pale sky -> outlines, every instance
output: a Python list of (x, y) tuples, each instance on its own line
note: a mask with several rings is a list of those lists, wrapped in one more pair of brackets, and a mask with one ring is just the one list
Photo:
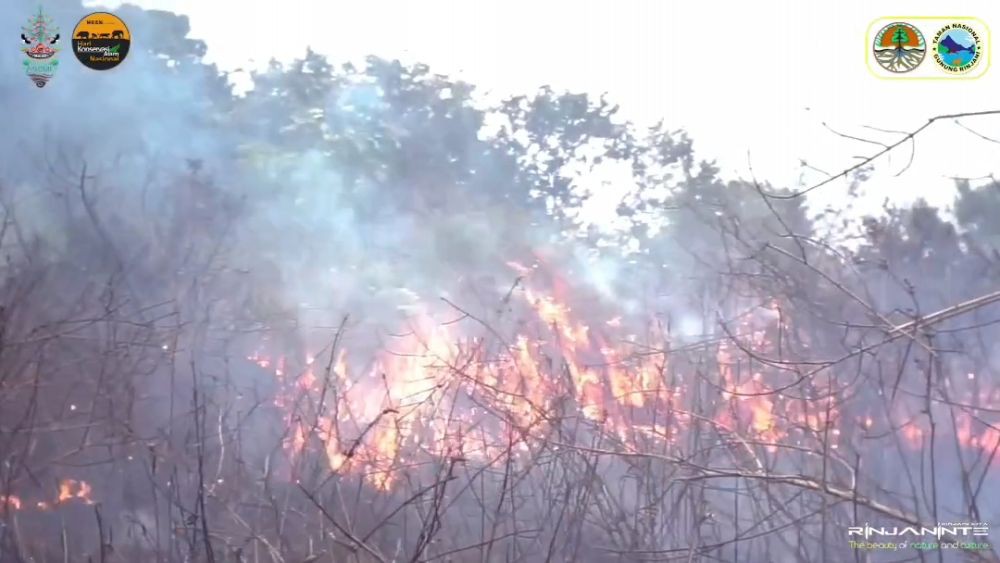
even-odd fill
[[(821, 123), (848, 134), (889, 141), (894, 137), (864, 129), (865, 124), (885, 129), (915, 129), (929, 117), (940, 114), (1000, 108), (1000, 63), (978, 80), (919, 82), (878, 80), (865, 67), (865, 32), (872, 19), (889, 16), (975, 15), (994, 28), (1000, 42), (1000, 1), (972, 0), (951, 4), (925, 0), (723, 1), (678, 2), (667, 0), (364, 0), (134, 0), (138, 5), (190, 15), (193, 36), (208, 42), (208, 59), (227, 69), (298, 57), (309, 46), (337, 61), (363, 59), (367, 54), (429, 64), (435, 72), (463, 78), (497, 94), (526, 93), (546, 83), (555, 88), (609, 95), (629, 118), (643, 123), (663, 119), (671, 127), (689, 131), (701, 157), (717, 159), (727, 175), (748, 175), (747, 150), (751, 153), (757, 177), (792, 188), (800, 183), (800, 159), (831, 173), (852, 164), (854, 156), (870, 154), (877, 146), (844, 140), (826, 130)], [(947, 176), (977, 177), (1000, 172), (1000, 144), (986, 142), (949, 123), (940, 123), (918, 137), (915, 162), (902, 176), (894, 177), (909, 159), (908, 150), (901, 150), (865, 188), (875, 204), (887, 195), (904, 201), (920, 194), (936, 203), (948, 203), (953, 192)], [(966, 121), (967, 126), (1000, 140), (1000, 116)], [(838, 202), (844, 186), (839, 181), (822, 189), (821, 202)], [(90, 4), (113, 9), (119, 2), (95, 2)], [(822, 178), (813, 172), (808, 182)]]

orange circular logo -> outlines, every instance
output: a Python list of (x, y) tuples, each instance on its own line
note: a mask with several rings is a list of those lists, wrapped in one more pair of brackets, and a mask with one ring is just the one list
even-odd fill
[(73, 31), (72, 42), (74, 53), (81, 63), (94, 70), (109, 70), (121, 64), (128, 54), (131, 41), (131, 36), (127, 27), (122, 20), (113, 14), (106, 12), (94, 12), (82, 18)]

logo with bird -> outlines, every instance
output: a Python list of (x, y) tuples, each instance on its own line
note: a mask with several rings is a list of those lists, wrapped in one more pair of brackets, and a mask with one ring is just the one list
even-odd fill
[(60, 50), (57, 46), (61, 38), (58, 29), (54, 24), (52, 18), (46, 15), (41, 6), (38, 11), (28, 19), (27, 25), (21, 27), (20, 39), (22, 44), (21, 51), (25, 54), (26, 58), (23, 62), (26, 74), (38, 88), (44, 87), (51, 79), (58, 68), (57, 54)]

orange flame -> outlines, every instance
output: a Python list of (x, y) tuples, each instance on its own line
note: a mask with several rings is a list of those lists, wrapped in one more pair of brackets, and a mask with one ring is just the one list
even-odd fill
[(8, 508), (15, 511), (21, 510), (22, 506), (22, 502), (20, 498), (14, 495), (0, 495), (0, 508)]
[[(584, 323), (569, 304), (556, 297), (566, 284), (556, 279), (554, 296), (533, 288), (530, 277), (540, 269), (511, 263), (521, 276), (518, 311), (526, 316), (500, 351), (490, 351), (485, 337), (465, 336), (458, 322), (441, 325), (425, 310), (415, 317), (406, 336), (394, 337), (365, 369), (352, 370), (347, 350), (341, 349), (329, 363), (307, 355), (305, 369), (296, 375), (285, 372), (285, 362), (254, 354), (248, 359), (273, 372), (281, 390), (274, 403), (283, 413), (287, 429), (285, 447), (291, 461), (313, 447), (334, 473), (360, 475), (372, 487), (388, 491), (425, 457), (488, 460), (527, 454), (565, 418), (581, 420), (587, 428), (619, 440), (627, 451), (638, 451), (643, 444), (676, 445), (695, 419), (683, 410), (689, 385), (669, 378), (684, 378), (664, 354), (642, 355), (633, 340), (607, 338), (627, 324), (620, 316)], [(741, 348), (772, 350), (776, 331), (788, 329), (777, 301), (753, 309), (736, 326), (739, 345), (724, 342), (716, 347), (717, 397), (708, 401), (704, 419), (743, 437), (747, 443), (774, 452), (785, 443), (801, 445), (805, 441), (835, 449), (842, 446), (837, 391), (830, 382), (810, 380), (808, 391), (823, 399), (789, 397), (780, 392), (783, 373), (747, 359)], [(1000, 431), (965, 418), (957, 418), (956, 435), (963, 447), (986, 448), (1000, 441)], [(903, 439), (914, 448), (921, 444), (924, 432), (918, 423), (897, 424)], [(852, 428), (865, 433), (876, 424), (871, 414), (852, 412)], [(1000, 390), (974, 388), (974, 399), (984, 402), (1000, 395)], [(963, 384), (981, 385), (980, 378), (961, 377)], [(661, 330), (653, 336), (665, 340), (670, 337)]]
[(87, 482), (68, 479), (60, 481), (58, 497), (56, 503), (60, 504), (75, 500), (79, 500), (88, 505), (95, 504), (91, 498), (92, 488)]

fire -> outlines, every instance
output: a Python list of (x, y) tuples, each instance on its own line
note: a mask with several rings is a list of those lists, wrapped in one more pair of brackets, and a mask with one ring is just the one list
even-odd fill
[[(286, 431), (285, 449), (293, 463), (315, 440), (332, 471), (363, 474), (371, 486), (384, 490), (392, 487), (417, 450), (440, 458), (485, 459), (531, 451), (526, 441), (547, 431), (557, 412), (572, 417), (562, 406), (575, 403), (581, 417), (626, 442), (640, 433), (625, 423), (622, 408), (647, 409), (653, 421), (654, 409), (666, 407), (674, 395), (662, 381), (664, 365), (630, 361), (627, 349), (610, 345), (574, 316), (571, 306), (526, 286), (522, 298), (538, 322), (515, 335), (508, 352), (496, 361), (483, 359), (480, 338), (463, 343), (458, 333), (424, 314), (413, 321), (409, 334), (393, 340), (365, 373), (351, 370), (346, 350), (339, 350), (332, 362), (332, 382), (319, 375), (313, 356), (308, 357), (305, 370), (297, 377), (273, 366), (285, 364), (257, 353), (247, 358), (263, 368), (272, 370), (282, 389), (274, 402), (285, 414)], [(657, 435), (675, 438), (678, 432), (660, 423), (647, 426), (662, 429)], [(303, 412), (302, 404), (325, 404), (326, 412)], [(526, 276), (533, 269), (519, 266), (518, 271)], [(607, 326), (620, 325), (620, 317)]]
[(776, 401), (781, 399), (771, 393), (760, 372), (753, 373), (752, 377), (741, 383), (736, 382), (737, 363), (729, 346), (724, 344), (718, 349), (717, 360), (723, 388), (722, 397), (730, 401), (729, 412), (721, 411), (716, 419), (721, 424), (728, 426), (734, 423), (734, 412), (737, 420), (746, 420), (755, 437), (766, 443), (768, 451), (774, 451), (777, 443), (786, 435), (778, 423), (776, 416)]
[(339, 471), (348, 460), (347, 456), (343, 453), (341, 444), (338, 436), (336, 422), (328, 417), (321, 417), (318, 424), (319, 438), (324, 445), (325, 452), (330, 469), (335, 472)]
[[(841, 412), (837, 387), (825, 378), (815, 378), (785, 395), (788, 374), (749, 359), (743, 348), (773, 350), (777, 332), (788, 328), (777, 301), (753, 308), (734, 328), (738, 342), (723, 341), (716, 345), (712, 397), (700, 397), (666, 353), (640, 354), (633, 338), (611, 338), (631, 325), (622, 315), (584, 320), (561, 295), (567, 284), (557, 279), (548, 293), (532, 284), (539, 267), (509, 264), (520, 276), (516, 289), (508, 297), (519, 319), (515, 330), (496, 340), (499, 334), (473, 335), (458, 321), (441, 322), (429, 309), (410, 308), (415, 313), (403, 334), (390, 336), (380, 351), (357, 362), (348, 349), (306, 355), (300, 372), (289, 371), (290, 362), (258, 352), (247, 359), (273, 373), (281, 389), (274, 402), (285, 419), (285, 450), (293, 468), (305, 452), (317, 452), (335, 474), (361, 476), (372, 488), (387, 490), (432, 459), (492, 460), (515, 458), (531, 452), (562, 425), (585, 426), (589, 433), (614, 439), (624, 451), (678, 446), (693, 424), (713, 424), (756, 449), (774, 453), (784, 444), (822, 451), (840, 449), (850, 442), (842, 435), (841, 418), (850, 419), (853, 432), (869, 432), (883, 423), (870, 412)], [(1000, 442), (1000, 431), (959, 417), (956, 437), (964, 447), (987, 449)], [(894, 414), (888, 420), (911, 447), (921, 447), (925, 431), (918, 422), (899, 423)], [(976, 388), (974, 397), (985, 401), (997, 394), (997, 390)], [(670, 336), (651, 328), (648, 332), (662, 344)], [(981, 384), (981, 378), (960, 377), (971, 386)]]
[(91, 498), (92, 488), (87, 482), (68, 479), (60, 481), (58, 497), (56, 503), (60, 504), (75, 500), (79, 500), (88, 505), (95, 504)]
[(905, 440), (912, 445), (918, 447), (923, 444), (924, 436), (923, 430), (918, 426), (912, 423), (906, 425), (901, 429), (904, 440)]
[(1000, 429), (994, 426), (985, 424), (976, 420), (969, 413), (960, 413), (956, 418), (956, 436), (959, 442), (963, 447), (982, 450), (989, 455), (1000, 443)]
[[(1000, 388), (972, 372), (968, 372), (944, 381), (956, 405), (952, 406), (941, 404), (933, 406), (931, 413), (938, 422), (936, 430), (937, 435), (953, 438), (961, 448), (975, 454), (991, 456), (1000, 445), (1000, 423), (995, 414), (1000, 398)], [(895, 423), (894, 427), (898, 428), (904, 442), (910, 449), (917, 450), (924, 448), (930, 436), (931, 429), (927, 411), (911, 405), (897, 407), (893, 412)], [(943, 426), (940, 421), (950, 421), (953, 425)], [(871, 426), (871, 422), (866, 421), (866, 426)]]
[(23, 505), (21, 500), (18, 496), (12, 495), (0, 495), (0, 508), (8, 509), (13, 510), (21, 510)]
[(661, 370), (654, 366), (646, 364), (641, 364), (630, 369), (620, 357), (618, 351), (611, 347), (607, 347), (601, 350), (608, 363), (608, 377), (613, 397), (620, 405), (640, 408), (646, 406), (657, 400), (666, 400), (669, 394), (661, 380)]
[[(74, 501), (79, 501), (88, 505), (94, 504), (91, 485), (84, 480), (64, 479), (59, 482), (57, 497), (53, 500), (41, 500), (33, 503), (34, 508), (40, 511), (48, 511), (60, 505), (67, 504)], [(17, 511), (26, 509), (28, 505), (17, 495), (0, 495), (0, 513), (5, 509)]]

